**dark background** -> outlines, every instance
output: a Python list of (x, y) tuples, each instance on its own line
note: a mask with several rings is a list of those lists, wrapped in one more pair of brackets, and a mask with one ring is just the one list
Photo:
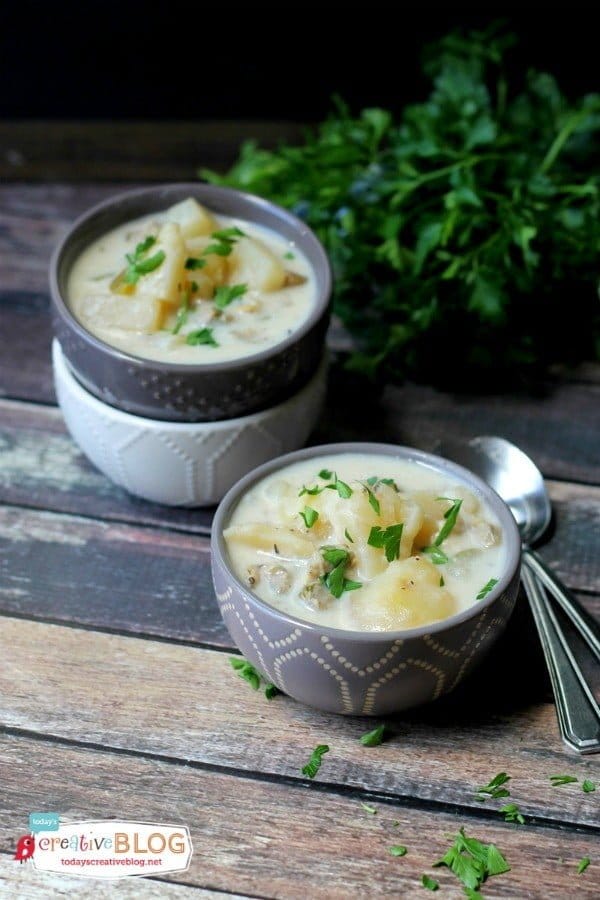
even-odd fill
[(598, 88), (597, 33), (589, 7), (564, 3), (557, 10), (544, 6), (534, 9), (488, 6), (484, 14), (480, 5), (363, 3), (358, 13), (351, 4), (269, 3), (243, 6), (226, 2), (156, 3), (109, 3), (4, 3), (0, 13), (1, 118), (128, 118), (225, 119), (252, 118), (312, 121), (326, 114), (333, 92), (341, 93), (355, 109), (365, 105), (383, 105), (397, 110), (406, 100), (419, 100), (428, 89), (418, 67), (422, 46), (456, 27), (482, 27), (501, 17), (521, 38), (510, 69), (515, 80), (530, 66), (552, 71), (568, 94), (575, 95)]

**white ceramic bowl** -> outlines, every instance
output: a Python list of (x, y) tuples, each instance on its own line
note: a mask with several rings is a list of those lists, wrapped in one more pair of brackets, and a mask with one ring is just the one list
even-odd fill
[(315, 376), (301, 391), (279, 405), (244, 417), (214, 422), (178, 423), (145, 418), (121, 411), (97, 399), (81, 386), (69, 369), (59, 343), (55, 339), (52, 350), (56, 394), (67, 426), (74, 440), (92, 463), (114, 482), (133, 494), (153, 502), (176, 506), (203, 506), (217, 503), (234, 483), (254, 468), (273, 458), (302, 447), (317, 421), (325, 395), (327, 363), (324, 358)]

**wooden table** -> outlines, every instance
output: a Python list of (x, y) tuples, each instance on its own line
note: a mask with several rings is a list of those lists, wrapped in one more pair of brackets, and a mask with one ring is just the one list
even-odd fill
[[(358, 742), (369, 722), (320, 714), (281, 696), (269, 701), (236, 676), (229, 663), (232, 647), (213, 598), (209, 567), (210, 511), (169, 510), (133, 499), (107, 481), (82, 457), (66, 432), (52, 389), (46, 273), (50, 251), (75, 215), (119, 188), (113, 183), (94, 183), (95, 154), (84, 165), (81, 141), (57, 149), (50, 136), (29, 167), (23, 130), (2, 128), (4, 176), (35, 179), (68, 173), (64, 153), (79, 154), (78, 182), (8, 181), (0, 190), (0, 614), (0, 895), (20, 897), (213, 897), (221, 893), (247, 896), (321, 898), (426, 896), (419, 882), (424, 871), (440, 880), (440, 897), (464, 896), (456, 878), (446, 869), (431, 869), (459, 828), (502, 849), (513, 870), (484, 885), (489, 897), (588, 898), (600, 896), (599, 793), (583, 793), (579, 785), (551, 788), (548, 775), (563, 772), (600, 781), (598, 757), (577, 758), (561, 744), (543, 663), (525, 602), (520, 603), (505, 637), (482, 669), (451, 697), (388, 721), (390, 738), (379, 748), (367, 749)], [(548, 381), (542, 396), (451, 396), (421, 385), (387, 388), (382, 398), (368, 397), (365, 416), (334, 376), (331, 403), (315, 440), (369, 437), (431, 448), (441, 435), (503, 434), (535, 457), (547, 478), (556, 513), (555, 531), (542, 553), (589, 609), (600, 612), (600, 369), (590, 365)], [(55, 810), (72, 818), (118, 817), (188, 824), (195, 844), (190, 870), (169, 880), (121, 881), (109, 890), (92, 881), (44, 877), (10, 859), (31, 810)], [(474, 789), (502, 770), (511, 774), (511, 797), (527, 818), (526, 826), (505, 824), (495, 803), (474, 800)], [(185, 176), (201, 158), (203, 127), (193, 126), (182, 166), (168, 169), (169, 177)], [(319, 742), (332, 746), (315, 781), (309, 783), (299, 771)], [(144, 177), (160, 177), (165, 168), (143, 156)], [(404, 859), (388, 854), (393, 843), (409, 847)], [(584, 875), (575, 874), (580, 857), (593, 859)], [(122, 167), (130, 176), (133, 156)]]

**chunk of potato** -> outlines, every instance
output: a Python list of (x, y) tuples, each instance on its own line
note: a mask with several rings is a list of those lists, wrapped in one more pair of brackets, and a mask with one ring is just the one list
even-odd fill
[(379, 631), (406, 629), (428, 624), (447, 618), (455, 613), (457, 605), (452, 595), (439, 584), (440, 579), (439, 570), (429, 561), (421, 557), (412, 557), (394, 562), (369, 585), (355, 593), (352, 598), (352, 612), (358, 625), (366, 630)]
[(309, 559), (314, 553), (314, 548), (311, 542), (287, 529), (260, 523), (252, 523), (244, 525), (231, 526), (224, 531), (224, 536), (228, 544), (232, 542), (240, 544), (247, 548), (281, 558), (292, 559)]
[(253, 238), (245, 238), (238, 239), (229, 258), (231, 279), (237, 283), (246, 283), (250, 288), (269, 292), (281, 289), (285, 285), (286, 275), (284, 267), (277, 257), (261, 242)]
[(182, 235), (187, 239), (201, 235), (207, 235), (216, 230), (218, 226), (215, 220), (208, 211), (193, 198), (188, 198), (169, 208), (166, 213), (166, 217), (167, 221), (177, 223), (181, 230)]
[(198, 258), (202, 258), (205, 264), (200, 270), (190, 270), (190, 278), (197, 280), (199, 275), (209, 279), (216, 286), (224, 284), (228, 276), (228, 259), (215, 253), (211, 253), (205, 256), (202, 255), (207, 246), (213, 242), (211, 237), (192, 237), (186, 241), (187, 253), (187, 257)]
[(146, 333), (152, 333), (163, 327), (165, 319), (172, 306), (159, 300), (116, 294), (109, 295), (90, 295), (83, 297), (74, 310), (81, 322), (93, 332), (105, 328), (117, 328), (125, 330)]
[(166, 254), (162, 263), (150, 273), (141, 276), (135, 286), (135, 296), (150, 301), (159, 301), (176, 306), (180, 303), (180, 296), (185, 277), (184, 265), (186, 257), (186, 249), (179, 225), (172, 223), (166, 223), (159, 231), (156, 242), (147, 255), (153, 256), (162, 251)]

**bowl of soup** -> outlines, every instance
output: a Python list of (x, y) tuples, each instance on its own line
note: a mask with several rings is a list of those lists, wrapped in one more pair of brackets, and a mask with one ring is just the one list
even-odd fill
[(271, 461), (248, 474), (229, 491), (217, 510), (211, 535), (214, 589), (226, 625), (239, 650), (269, 681), (297, 700), (330, 712), (375, 716), (398, 711), (434, 700), (451, 690), (478, 664), (503, 631), (516, 601), (520, 567), (520, 540), (512, 514), (497, 494), (471, 472), (442, 458), (410, 448), (360, 442), (308, 448)]
[(331, 277), (326, 253), (312, 231), (291, 213), (259, 197), (226, 188), (194, 183), (152, 187), (127, 191), (91, 209), (75, 222), (53, 256), (50, 273), (53, 327), (69, 365), (78, 381), (99, 400), (130, 413), (158, 420), (193, 422), (226, 420), (264, 410), (288, 399), (310, 382), (321, 362), (330, 309)]

